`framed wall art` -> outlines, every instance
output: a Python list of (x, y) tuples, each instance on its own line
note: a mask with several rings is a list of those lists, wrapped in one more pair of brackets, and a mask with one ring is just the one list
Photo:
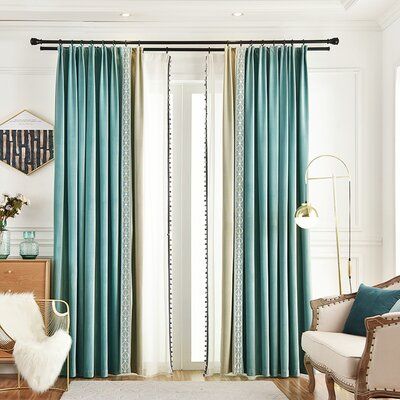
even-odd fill
[(23, 173), (28, 175), (52, 161), (54, 157), (54, 126), (26, 110), (24, 110), (0, 124), (0, 160)]

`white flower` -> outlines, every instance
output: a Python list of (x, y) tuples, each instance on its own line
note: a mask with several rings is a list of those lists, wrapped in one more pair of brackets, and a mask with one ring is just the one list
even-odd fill
[(28, 203), (29, 200), (22, 194), (18, 194), (17, 197), (18, 199), (24, 203)]

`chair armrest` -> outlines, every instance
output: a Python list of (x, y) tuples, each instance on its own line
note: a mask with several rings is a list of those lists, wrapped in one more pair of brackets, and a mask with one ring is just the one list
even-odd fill
[(69, 333), (70, 319), (69, 304), (62, 300), (48, 299), (40, 299), (36, 301), (42, 314), (43, 319), (47, 336), (52, 336), (57, 330), (61, 329)]
[(357, 293), (352, 294), (347, 294), (335, 297), (322, 298), (311, 301), (311, 305), (313, 316), (310, 330), (316, 331), (335, 332), (342, 332), (347, 318)]
[(12, 353), (14, 348), (15, 342), (7, 333), (2, 327), (0, 324), (0, 350), (1, 350), (8, 353)]
[(380, 392), (390, 392), (394, 394), (400, 394), (400, 313), (391, 313), (365, 319), (365, 324), (367, 332), (366, 345), (363, 355), (359, 364), (357, 384), (357, 393)]

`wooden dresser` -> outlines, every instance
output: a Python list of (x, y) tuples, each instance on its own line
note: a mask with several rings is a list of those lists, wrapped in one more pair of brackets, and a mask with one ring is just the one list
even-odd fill
[[(0, 260), (0, 292), (16, 293), (25, 292), (34, 292), (36, 299), (46, 299), (50, 298), (50, 277), (51, 259), (44, 258), (40, 258), (33, 260), (27, 260), (10, 258), (5, 260)], [(0, 363), (9, 362), (13, 362), (13, 359), (11, 355), (0, 351)]]

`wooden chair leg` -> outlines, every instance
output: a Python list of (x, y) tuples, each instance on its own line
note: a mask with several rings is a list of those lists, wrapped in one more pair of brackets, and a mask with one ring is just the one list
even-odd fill
[(328, 374), (325, 374), (325, 380), (328, 392), (328, 400), (336, 400), (335, 389), (334, 385), (334, 381), (332, 377)]
[(313, 393), (315, 389), (315, 380), (314, 369), (312, 365), (308, 356), (306, 355), (305, 354), (304, 360), (304, 364), (309, 378), (308, 389), (310, 393)]

